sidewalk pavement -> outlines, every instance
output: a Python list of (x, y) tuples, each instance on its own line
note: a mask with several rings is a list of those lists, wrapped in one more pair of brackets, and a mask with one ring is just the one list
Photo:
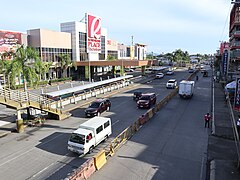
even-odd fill
[[(215, 131), (209, 136), (208, 149), (208, 155), (209, 169), (210, 180), (240, 180), (240, 169), (237, 169), (237, 163), (238, 159), (236, 146), (234, 140), (233, 130), (230, 117), (230, 112), (227, 105), (222, 85), (219, 83), (214, 82), (214, 121), (213, 127), (214, 125)], [(237, 117), (237, 112), (234, 112), (235, 117)]]

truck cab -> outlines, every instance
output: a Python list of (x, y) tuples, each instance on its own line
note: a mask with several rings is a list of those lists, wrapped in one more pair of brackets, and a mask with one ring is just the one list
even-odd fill
[(111, 126), (111, 120), (110, 118), (102, 117), (94, 117), (80, 125), (79, 128), (72, 133), (68, 141), (68, 150), (78, 154), (85, 154), (89, 152), (96, 146), (111, 135), (112, 131)]

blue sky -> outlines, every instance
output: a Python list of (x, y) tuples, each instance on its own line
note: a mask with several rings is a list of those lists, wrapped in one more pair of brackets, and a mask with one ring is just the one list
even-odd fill
[(2, 17), (0, 21), (1, 25), (0, 29), (25, 32), (29, 29), (40, 28), (60, 31), (60, 23), (71, 21), (80, 21), (84, 16), (86, 12), (91, 13), (102, 18), (102, 27), (108, 28), (108, 38), (119, 41), (117, 42), (131, 45), (131, 36), (134, 36), (134, 43), (140, 43), (147, 44), (148, 52), (161, 53), (171, 52), (177, 49), (181, 49), (187, 51), (191, 54), (199, 53), (204, 54), (214, 54), (219, 46), (219, 41), (228, 41), (229, 17), (231, 2), (230, 0), (139, 0), (58, 0), (43, 0), (39, 1), (25, 0), (12, 0), (7, 2), (1, 10)]

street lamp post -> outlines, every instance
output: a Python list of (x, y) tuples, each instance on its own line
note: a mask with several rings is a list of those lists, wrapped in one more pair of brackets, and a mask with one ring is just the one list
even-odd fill
[(122, 68), (121, 73), (122, 71), (122, 77), (124, 73), (123, 62), (123, 58), (122, 61)]
[(89, 72), (88, 71), (89, 74), (89, 83), (91, 83), (91, 72), (90, 63), (90, 59), (88, 57), (89, 66), (89, 70), (88, 68)]

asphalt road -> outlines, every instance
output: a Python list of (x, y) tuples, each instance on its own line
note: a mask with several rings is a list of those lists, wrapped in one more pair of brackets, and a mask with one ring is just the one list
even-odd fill
[[(84, 118), (84, 109), (87, 107), (81, 107), (71, 112), (73, 116), (63, 121), (54, 121), (50, 120), (45, 124), (43, 128), (31, 128), (22, 134), (13, 133), (5, 137), (0, 139), (1, 148), (0, 151), (0, 175), (1, 179), (60, 179), (65, 178), (67, 174), (71, 172), (82, 164), (86, 160), (107, 144), (101, 144), (95, 149), (93, 154), (87, 155), (84, 157), (79, 157), (75, 154), (72, 153), (67, 150), (67, 141), (70, 133), (78, 127), (78, 125), (89, 119)], [(142, 114), (147, 110), (137, 108), (136, 102), (132, 100), (133, 90), (127, 91), (115, 95), (111, 98), (112, 104), (111, 111), (103, 113), (102, 116), (107, 116), (112, 118), (112, 127), (113, 133), (109, 140), (115, 137), (133, 122)], [(182, 72), (177, 72), (172, 76), (166, 76), (162, 79), (153, 80), (146, 84), (138, 85), (139, 90), (146, 92), (155, 92), (157, 95), (157, 101), (159, 101), (171, 91), (170, 89), (166, 89), (165, 85), (168, 79), (173, 78), (179, 80), (183, 79), (189, 75), (189, 72), (180, 71)]]
[(146, 180), (150, 179), (163, 180), (172, 180), (205, 179), (206, 173), (206, 159), (209, 129), (204, 128), (204, 122), (203, 117), (206, 112), (209, 112), (211, 104), (211, 77), (202, 77), (202, 73), (199, 73), (199, 79), (196, 83), (194, 95), (192, 99), (188, 100), (182, 100), (179, 96), (175, 96), (162, 110), (157, 113), (151, 121), (150, 121), (134, 136), (117, 151), (113, 157), (109, 158), (105, 166), (90, 177), (90, 180), (119, 180), (126, 179), (137, 180), (142, 179)]

